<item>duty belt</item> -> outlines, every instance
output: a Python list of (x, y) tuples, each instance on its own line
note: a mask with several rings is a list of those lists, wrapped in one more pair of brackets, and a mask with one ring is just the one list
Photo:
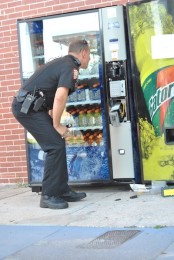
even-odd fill
[(20, 89), (16, 97), (17, 101), (21, 103), (22, 103), (21, 113), (22, 112), (28, 114), (29, 111), (31, 111), (31, 109), (36, 112), (41, 111), (47, 111), (49, 110), (45, 101), (46, 96), (44, 94), (41, 90), (38, 90), (33, 93), (30, 92), (23, 89)]

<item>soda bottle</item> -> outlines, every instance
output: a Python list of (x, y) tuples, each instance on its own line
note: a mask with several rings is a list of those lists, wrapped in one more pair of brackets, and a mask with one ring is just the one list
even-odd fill
[(95, 119), (94, 114), (92, 110), (93, 109), (89, 109), (88, 111), (87, 109), (87, 125), (90, 126), (94, 126), (95, 124)]
[(102, 122), (101, 109), (100, 108), (96, 108), (95, 111), (94, 118), (95, 116), (95, 125), (97, 126), (101, 126)]
[(81, 110), (79, 113), (79, 126), (84, 127), (88, 126), (87, 125), (87, 119), (86, 114), (84, 110)]
[(79, 116), (78, 118), (79, 114), (77, 111), (78, 110), (73, 110), (71, 113), (71, 114), (73, 118), (73, 127), (77, 127), (79, 124)]

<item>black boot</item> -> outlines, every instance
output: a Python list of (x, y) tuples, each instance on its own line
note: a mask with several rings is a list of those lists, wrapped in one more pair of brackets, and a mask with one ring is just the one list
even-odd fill
[(74, 202), (79, 201), (84, 198), (86, 197), (86, 193), (82, 192), (78, 192), (78, 193), (74, 191), (70, 190), (71, 191), (68, 191), (65, 193), (61, 195), (60, 194), (60, 198), (61, 198), (66, 201), (69, 202)]
[(64, 209), (68, 207), (68, 203), (63, 199), (59, 197), (48, 196), (46, 195), (42, 195), (40, 201), (40, 207), (43, 208), (58, 209)]

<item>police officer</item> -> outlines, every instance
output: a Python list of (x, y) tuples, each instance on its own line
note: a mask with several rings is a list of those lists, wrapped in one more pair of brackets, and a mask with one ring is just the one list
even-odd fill
[[(42, 183), (42, 192), (40, 202), (40, 207), (44, 208), (59, 209), (63, 209), (68, 207), (68, 202), (78, 201), (86, 197), (85, 192), (76, 192), (71, 189), (68, 184), (68, 175), (66, 159), (65, 139), (68, 134), (68, 128), (60, 123), (62, 114), (65, 108), (68, 95), (75, 91), (75, 86), (78, 78), (79, 68), (87, 69), (90, 58), (90, 49), (86, 40), (75, 40), (70, 43), (69, 48), (68, 55), (60, 58), (57, 58), (39, 68), (27, 81), (19, 91), (12, 104), (12, 111), (14, 116), (18, 121), (36, 140), (42, 149), (46, 154), (44, 170), (44, 175)], [(52, 116), (47, 112), (52, 110)]]

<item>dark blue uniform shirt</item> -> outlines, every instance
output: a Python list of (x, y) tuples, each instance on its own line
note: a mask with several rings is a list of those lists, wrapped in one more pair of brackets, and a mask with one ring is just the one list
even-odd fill
[(77, 82), (78, 75), (80, 63), (78, 60), (71, 55), (66, 55), (66, 56), (59, 58), (57, 58), (47, 63), (38, 69), (27, 81), (24, 85), (23, 88), (24, 89), (31, 93), (38, 91), (36, 90), (40, 90), (45, 94), (46, 98), (45, 102), (50, 109), (52, 109), (53, 105), (54, 99), (55, 94), (58, 87), (65, 87), (69, 89), (69, 94), (75, 91), (75, 87)]

